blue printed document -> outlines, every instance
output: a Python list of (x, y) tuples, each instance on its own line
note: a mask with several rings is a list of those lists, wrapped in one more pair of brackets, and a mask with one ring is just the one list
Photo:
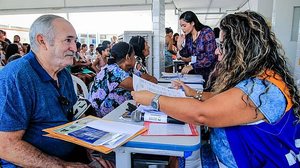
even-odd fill
[(72, 136), (79, 139), (89, 143), (92, 144), (98, 140), (104, 137), (108, 134), (109, 134), (108, 132), (100, 130), (93, 128), (86, 126), (88, 127), (84, 127), (78, 130), (68, 133), (68, 135)]
[(122, 138), (125, 137), (126, 134), (122, 133), (114, 133), (105, 131), (87, 126), (85, 127), (84, 127), (75, 131), (68, 133), (68, 135), (84, 141), (92, 145), (97, 145), (95, 146), (102, 145), (112, 145)]

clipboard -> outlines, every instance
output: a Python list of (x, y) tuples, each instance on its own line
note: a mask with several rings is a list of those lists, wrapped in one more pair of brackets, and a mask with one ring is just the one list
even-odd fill
[[(144, 126), (137, 125), (119, 122), (105, 120), (97, 117), (92, 116), (88, 116), (78, 120), (59, 126), (54, 127), (42, 130), (49, 133), (43, 136), (45, 136), (62, 140), (82, 146), (91, 149), (107, 154), (111, 152), (114, 149), (124, 144), (147, 130)], [(103, 141), (97, 141), (98, 139), (104, 138)], [(110, 139), (106, 136), (110, 133)], [(96, 139), (90, 139), (94, 137)], [(97, 133), (101, 132), (101, 134)]]

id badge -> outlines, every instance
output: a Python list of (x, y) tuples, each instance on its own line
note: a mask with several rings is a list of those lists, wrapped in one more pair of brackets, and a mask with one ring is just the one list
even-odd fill
[(195, 63), (197, 59), (196, 60), (196, 56), (191, 56), (191, 63)]

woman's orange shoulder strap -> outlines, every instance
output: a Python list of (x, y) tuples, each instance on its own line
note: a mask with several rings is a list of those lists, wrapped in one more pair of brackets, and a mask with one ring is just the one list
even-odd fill
[(290, 110), (293, 105), (292, 100), (290, 96), (289, 90), (288, 89), (286, 85), (282, 80), (282, 78), (278, 75), (273, 72), (275, 71), (268, 70), (267, 71), (263, 71), (265, 72), (258, 77), (258, 78), (267, 80), (276, 86), (281, 90), (285, 97), (287, 101), (286, 111)]

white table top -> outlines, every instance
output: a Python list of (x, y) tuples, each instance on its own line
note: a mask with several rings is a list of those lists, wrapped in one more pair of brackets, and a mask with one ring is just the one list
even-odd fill
[[(197, 126), (197, 129), (199, 133), (199, 136), (141, 136), (141, 135), (136, 137), (125, 144), (123, 145), (126, 147), (142, 148), (151, 149), (171, 150), (180, 151), (195, 151), (199, 149), (200, 149), (201, 141), (200, 134), (201, 136), (200, 128), (201, 127)], [(135, 104), (135, 100), (129, 100), (131, 101), (127, 101), (122, 104), (117, 108), (105, 116), (103, 119), (128, 123), (134, 124), (143, 125), (143, 122), (137, 122), (125, 120), (120, 118), (121, 115), (125, 112), (126, 112), (128, 102)]]

